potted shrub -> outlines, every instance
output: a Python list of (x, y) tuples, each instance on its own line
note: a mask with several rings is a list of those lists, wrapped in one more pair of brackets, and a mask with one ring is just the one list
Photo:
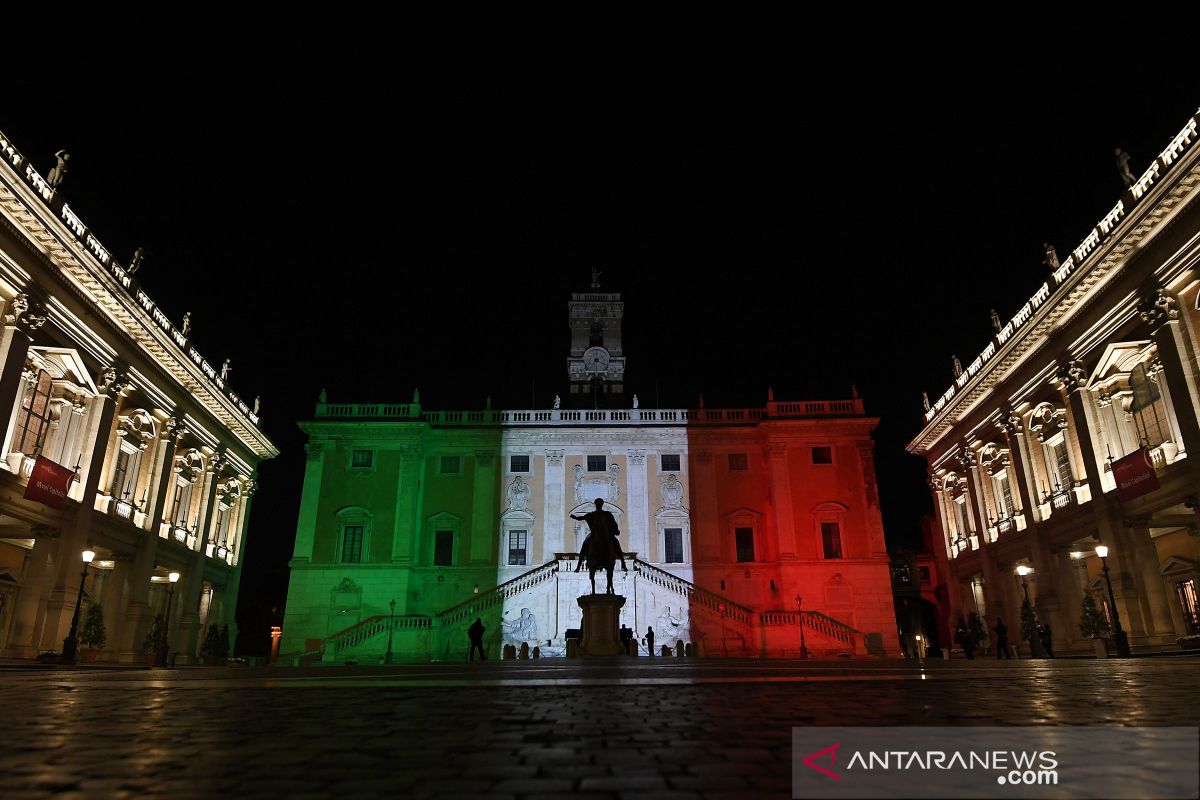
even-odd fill
[(106, 630), (104, 625), (102, 608), (99, 603), (92, 603), (88, 609), (83, 627), (78, 639), (82, 647), (79, 653), (79, 661), (96, 661), (100, 650), (106, 644)]
[(968, 659), (974, 659), (974, 653), (979, 644), (985, 637), (981, 620), (976, 612), (971, 612), (967, 620), (961, 618), (956, 628), (954, 639), (955, 643), (959, 645)]
[(228, 656), (228, 631), (227, 626), (219, 627), (215, 624), (208, 627), (201, 649), (201, 654), (206, 665), (225, 666)]
[(145, 653), (147, 666), (153, 666), (159, 649), (166, 644), (166, 631), (162, 613), (156, 615), (143, 641), (143, 649)]
[(1043, 658), (1044, 654), (1041, 647), (1038, 625), (1035, 613), (1027, 597), (1022, 602), (1020, 613), (1020, 617), (1022, 637), (1028, 644), (1031, 658)]
[(1092, 640), (1095, 654), (1097, 658), (1105, 658), (1107, 654), (1107, 648), (1104, 639), (1109, 633), (1109, 623), (1098, 606), (1093, 595), (1089, 592), (1085, 592), (1082, 598), (1081, 607), (1081, 616), (1079, 627), (1082, 635)]

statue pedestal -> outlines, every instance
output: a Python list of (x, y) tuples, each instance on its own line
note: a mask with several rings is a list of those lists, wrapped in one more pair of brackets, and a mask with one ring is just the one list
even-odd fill
[(625, 651), (619, 637), (619, 624), (620, 612), (627, 600), (624, 596), (612, 594), (581, 595), (577, 601), (583, 612), (583, 620), (582, 625), (583, 637), (578, 649), (579, 655), (592, 656), (609, 656), (624, 655)]

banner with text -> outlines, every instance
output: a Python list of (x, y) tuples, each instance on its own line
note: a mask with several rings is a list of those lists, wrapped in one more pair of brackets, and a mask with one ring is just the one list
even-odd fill
[(1149, 449), (1144, 447), (1112, 463), (1112, 472), (1117, 485), (1118, 497), (1122, 502), (1131, 500), (1158, 489), (1159, 484)]
[(71, 481), (75, 475), (75, 471), (39, 455), (36, 459), (23, 498), (34, 500), (55, 509), (61, 509), (64, 505)]

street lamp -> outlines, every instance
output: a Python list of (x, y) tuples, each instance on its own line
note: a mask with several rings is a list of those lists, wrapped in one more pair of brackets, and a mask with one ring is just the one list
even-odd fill
[(808, 660), (808, 652), (806, 647), (803, 616), (801, 610), (802, 598), (799, 594), (795, 598), (797, 606), (798, 618), (800, 637), (800, 656), (802, 660)]
[(64, 640), (60, 660), (61, 664), (75, 664), (77, 652), (77, 631), (88, 566), (95, 556), (95, 552), (89, 549), (82, 552), (83, 568), (76, 604), (68, 636)]
[[(1032, 657), (1037, 658), (1045, 657), (1038, 634), (1035, 614), (1033, 627), (1029, 634), (1028, 640)], [(1027, 578), (1028, 575), (1033, 573), (1035, 569), (1023, 564), (1017, 566), (1015, 571), (1020, 576), (1024, 595), (1024, 604), (1030, 608), (1032, 614), (1033, 610), (1029, 600)]]
[(164, 617), (164, 628), (156, 658), (155, 666), (164, 667), (168, 666), (170, 620), (174, 585), (177, 583), (180, 577), (180, 573), (176, 572), (171, 572), (168, 577), (169, 583), (169, 590)]
[(1116, 603), (1106, 559), (1109, 551), (1108, 547), (1104, 545), (1095, 546), (1095, 553), (1102, 559), (1102, 570), (1104, 574), (1110, 600), (1110, 607), (1113, 625), (1113, 633), (1118, 657), (1129, 657), (1131, 654), (1126, 634), (1122, 628)]
[(385, 664), (392, 664), (393, 653), (392, 652), (392, 642), (394, 623), (394, 614), (397, 600), (393, 599), (390, 602), (390, 612), (388, 632), (388, 636), (387, 651), (385, 657)]

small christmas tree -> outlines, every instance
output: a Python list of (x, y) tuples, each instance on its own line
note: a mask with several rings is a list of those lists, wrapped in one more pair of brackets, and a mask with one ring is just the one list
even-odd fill
[(143, 650), (147, 653), (155, 654), (166, 641), (166, 632), (162, 614), (157, 614), (143, 641)]
[(1084, 592), (1081, 603), (1081, 617), (1079, 625), (1082, 636), (1094, 639), (1104, 637), (1108, 635), (1110, 628), (1108, 621), (1098, 606), (1093, 595), (1089, 592)]
[(102, 608), (99, 603), (92, 603), (88, 609), (82, 631), (79, 638), (80, 643), (86, 647), (99, 649), (103, 647), (106, 641), (106, 630), (104, 625)]
[(1038, 638), (1038, 629), (1036, 617), (1028, 598), (1025, 598), (1022, 603), (1020, 615), (1021, 619), (1021, 624), (1022, 636), (1026, 641), (1033, 642)]

